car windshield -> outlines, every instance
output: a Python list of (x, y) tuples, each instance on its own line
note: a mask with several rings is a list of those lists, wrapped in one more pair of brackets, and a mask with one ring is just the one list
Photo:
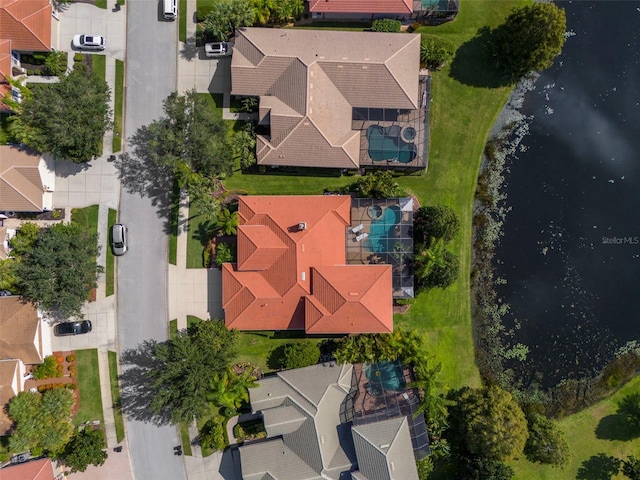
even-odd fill
[(120, 242), (115, 242), (114, 245), (116, 248), (122, 248), (124, 245), (124, 243)]

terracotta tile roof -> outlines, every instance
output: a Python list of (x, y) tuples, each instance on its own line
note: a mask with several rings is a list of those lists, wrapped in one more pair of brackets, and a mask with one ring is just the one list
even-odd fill
[(411, 14), (413, 11), (412, 0), (309, 0), (309, 12), (337, 13), (382, 13)]
[(277, 30), (265, 28), (247, 28), (237, 30), (232, 65), (232, 93), (238, 95), (260, 95), (260, 118), (263, 123), (269, 123), (271, 129), (270, 136), (258, 136), (256, 150), (258, 164), (350, 168), (359, 167), (360, 132), (352, 129), (352, 111), (354, 107), (401, 109), (417, 109), (419, 100), (419, 61), (420, 35), (407, 34), (305, 30)]
[(8, 39), (0, 39), (0, 81), (4, 81), (6, 78), (11, 76), (11, 64), (12, 66), (11, 57), (11, 41)]
[(20, 359), (26, 364), (37, 364), (43, 361), (43, 351), (41, 325), (41, 321), (33, 304), (26, 302), (19, 296), (10, 296), (8, 297), (0, 297), (0, 359)]
[(40, 157), (14, 147), (6, 146), (0, 146), (0, 210), (27, 212), (43, 211), (43, 194), (45, 190), (39, 169)]
[[(350, 225), (350, 196), (250, 196), (239, 198), (238, 264), (224, 264), (222, 276), (223, 303), (226, 326), (243, 330), (267, 330), (310, 329), (315, 333), (382, 332), (392, 331), (392, 300), (391, 269), (387, 266), (346, 266), (345, 228)], [(304, 230), (297, 227), (301, 222), (306, 224)]]
[(0, 24), (2, 28), (1, 36), (12, 40), (12, 49), (19, 51), (49, 51), (51, 47), (51, 32), (52, 8), (49, 0), (0, 0)]
[(20, 360), (15, 359), (13, 360), (0, 360), (0, 435), (4, 435), (8, 433), (13, 426), (13, 422), (7, 413), (6, 406), (13, 397), (22, 391), (23, 383), (20, 378), (21, 372)]
[(29, 461), (21, 464), (5, 467), (2, 471), (2, 480), (54, 480), (53, 467), (50, 458), (41, 458), (41, 459)]

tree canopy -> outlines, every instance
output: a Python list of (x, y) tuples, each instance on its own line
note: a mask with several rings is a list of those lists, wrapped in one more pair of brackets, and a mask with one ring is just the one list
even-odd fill
[(15, 140), (44, 153), (51, 153), (55, 158), (68, 160), (78, 163), (86, 162), (102, 154), (102, 144), (105, 131), (111, 127), (111, 112), (108, 105), (110, 91), (106, 82), (97, 76), (82, 70), (75, 70), (60, 77), (60, 82), (37, 86), (23, 101), (17, 115), (10, 117), (11, 124), (9, 130)]
[(91, 430), (85, 429), (75, 434), (59, 456), (59, 459), (69, 468), (71, 473), (80, 472), (84, 472), (89, 465), (99, 466), (103, 465), (109, 455), (104, 449), (106, 446), (104, 439), (104, 433), (100, 430)]
[(454, 239), (460, 231), (460, 222), (454, 210), (448, 206), (442, 205), (434, 205), (421, 207), (414, 213), (414, 241), (418, 243), (429, 244), (432, 238), (445, 240), (443, 242), (448, 242)]
[(214, 178), (223, 177), (231, 173), (234, 162), (231, 149), (226, 138), (227, 126), (209, 106), (206, 96), (198, 94), (194, 89), (183, 95), (172, 93), (164, 102), (165, 116), (140, 129), (135, 136), (137, 140), (135, 147), (137, 155), (147, 155), (157, 166), (171, 169), (180, 187), (186, 188), (198, 213), (213, 214), (216, 206), (211, 194), (214, 189)]
[(285, 345), (284, 349), (283, 368), (290, 369), (300, 368), (316, 364), (320, 357), (320, 352), (316, 343), (308, 340), (305, 340), (300, 342), (287, 344)]
[(393, 178), (392, 172), (385, 170), (376, 170), (367, 173), (359, 178), (358, 180), (348, 187), (348, 190), (355, 193), (357, 197), (370, 198), (390, 198), (399, 196), (401, 192), (399, 185)]
[(68, 224), (61, 223), (39, 230), (28, 251), (21, 254), (16, 273), (20, 289), (23, 295), (44, 310), (62, 318), (81, 317), (81, 308), (89, 296), (91, 290), (97, 286), (97, 275), (103, 268), (97, 264), (96, 257), (98, 253), (97, 234), (86, 230), (82, 225), (73, 222)]
[(541, 3), (537, 2), (514, 10), (504, 23), (495, 30), (494, 41), (494, 53), (498, 68), (505, 70), (512, 78), (517, 78), (535, 70), (543, 70), (551, 66), (555, 57), (560, 53), (565, 41), (566, 20), (565, 11), (552, 3)]
[(11, 435), (9, 443), (11, 451), (17, 452), (26, 450), (30, 450), (34, 456), (47, 452), (54, 454), (60, 453), (72, 435), (73, 429), (70, 419), (71, 412), (74, 402), (72, 391), (62, 388), (48, 389), (44, 394), (27, 392), (22, 392), (12, 399), (9, 405), (9, 416), (17, 424)]
[(251, 0), (221, 0), (214, 3), (210, 12), (204, 19), (204, 26), (206, 34), (217, 40), (223, 41), (230, 37), (236, 28), (250, 26), (254, 23), (255, 15)]
[(560, 466), (566, 465), (569, 460), (570, 454), (570, 450), (563, 433), (553, 421), (541, 415), (534, 413), (527, 416), (529, 436), (525, 444), (524, 453), (530, 461)]
[(221, 382), (222, 377), (228, 373), (230, 363), (236, 354), (236, 331), (226, 329), (224, 322), (217, 320), (195, 323), (187, 329), (180, 331), (171, 339), (166, 342), (155, 344), (152, 350), (156, 366), (147, 373), (154, 388), (154, 395), (150, 406), (154, 414), (168, 418), (173, 423), (182, 422), (190, 422), (195, 418), (201, 418), (209, 414), (209, 402)]
[(462, 439), (466, 448), (471, 454), (491, 460), (502, 461), (510, 459), (522, 453), (528, 436), (527, 423), (524, 413), (510, 393), (497, 386), (490, 386), (477, 389), (466, 387), (459, 391), (456, 396), (456, 404), (451, 416), (456, 418)]
[(640, 432), (640, 393), (636, 392), (627, 395), (621, 399), (617, 407), (617, 413), (624, 416), (629, 424), (635, 428), (637, 432)]
[(629, 456), (629, 457), (621, 462), (622, 469), (622, 473), (631, 480), (640, 480), (640, 460), (632, 455)]

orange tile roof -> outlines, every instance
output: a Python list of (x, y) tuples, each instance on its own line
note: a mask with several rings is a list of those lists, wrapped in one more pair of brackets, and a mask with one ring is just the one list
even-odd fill
[(0, 24), (2, 28), (2, 38), (12, 39), (12, 49), (19, 51), (49, 51), (51, 47), (51, 32), (52, 8), (49, 0), (0, 0)]
[(413, 12), (412, 0), (309, 0), (309, 12), (339, 13), (385, 13), (408, 14)]
[(2, 480), (54, 480), (54, 474), (52, 464), (50, 458), (43, 458), (39, 459), (20, 464), (6, 467), (2, 470)]
[(8, 39), (0, 39), (0, 81), (4, 81), (6, 78), (11, 76), (11, 68), (12, 64), (11, 57), (11, 41)]
[[(305, 329), (311, 333), (392, 332), (392, 291), (391, 268), (387, 266), (360, 266), (346, 265), (345, 240), (345, 228), (350, 226), (350, 196), (251, 196), (239, 198), (238, 264), (224, 264), (222, 275), (223, 304), (226, 326), (243, 330), (274, 330)], [(306, 223), (306, 228), (298, 229), (298, 223)]]

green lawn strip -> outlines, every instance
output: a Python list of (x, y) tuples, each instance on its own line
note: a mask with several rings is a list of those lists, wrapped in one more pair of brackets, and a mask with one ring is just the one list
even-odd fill
[[(271, 352), (275, 349), (289, 343), (294, 343), (303, 341), (308, 338), (301, 332), (297, 332), (293, 331), (289, 332), (283, 331), (277, 333), (272, 331), (262, 331), (260, 332), (238, 332), (238, 344), (240, 353), (235, 360), (237, 362), (250, 362), (256, 364), (265, 373), (271, 372), (279, 370), (279, 365), (272, 359), (270, 363)], [(324, 339), (315, 337), (308, 340), (319, 343)]]
[(210, 13), (213, 7), (218, 0), (197, 0), (196, 5), (196, 9), (199, 22), (206, 17), (208, 13)]
[(172, 191), (170, 217), (169, 252), (169, 263), (175, 265), (177, 264), (177, 247), (179, 222), (180, 204), (180, 188), (177, 182), (174, 182)]
[(117, 4), (123, 6), (121, 5), (125, 5), (125, 0), (117, 0), (116, 4), (117, 2)]
[[(509, 463), (514, 468), (515, 474), (514, 479), (558, 480), (589, 479), (606, 478), (597, 475), (596, 468), (597, 461), (591, 463), (593, 468), (577, 475), (583, 463), (600, 454), (622, 459), (632, 454), (637, 457), (640, 450), (640, 437), (626, 439), (627, 428), (631, 428), (623, 417), (615, 415), (617, 404), (625, 395), (636, 392), (640, 392), (640, 377), (636, 377), (617, 392), (606, 399), (583, 411), (560, 420), (559, 425), (564, 432), (572, 455), (569, 463), (566, 468), (562, 469), (531, 463), (524, 457)], [(608, 478), (621, 480), (627, 478), (620, 474)]]
[(206, 243), (209, 239), (210, 235), (207, 226), (212, 225), (202, 216), (198, 216), (192, 217), (190, 212), (189, 226), (187, 236), (187, 249), (186, 268), (204, 268), (204, 250)]
[(74, 425), (78, 425), (88, 421), (99, 420), (104, 425), (103, 409), (101, 396), (98, 357), (98, 349), (76, 350), (76, 372), (78, 385), (78, 389), (80, 397), (79, 408), (73, 419)]
[(98, 224), (98, 219), (99, 205), (92, 205), (87, 207), (81, 208), (76, 208), (72, 209), (71, 220), (84, 226), (88, 230), (93, 232), (97, 232)]
[(110, 385), (112, 400), (117, 443), (119, 443), (123, 440), (125, 435), (123, 415), (121, 406), (120, 393), (118, 381), (117, 358), (116, 352), (110, 351), (108, 353)]
[(106, 78), (106, 55), (93, 54), (91, 55), (92, 69), (93, 73), (100, 79), (105, 80)]
[[(115, 258), (109, 245), (105, 245), (106, 253), (106, 267), (105, 271), (106, 285), (106, 296), (113, 295), (115, 290)], [(110, 232), (112, 227), (117, 222), (117, 211), (110, 208), (108, 212), (108, 232)]]
[(179, 0), (178, 7), (179, 32), (179, 42), (186, 42), (187, 38), (186, 39), (187, 21), (187, 0)]
[[(471, 241), (472, 207), (480, 159), (488, 134), (511, 91), (509, 87), (493, 88), (465, 85), (450, 76), (449, 67), (433, 74), (430, 124), (431, 136), (428, 173), (402, 177), (397, 180), (405, 190), (416, 195), (422, 204), (447, 204), (458, 213), (462, 227), (460, 235), (451, 245), (450, 249), (460, 256), (461, 267), (459, 280), (446, 291), (436, 290), (421, 294), (405, 315), (394, 317), (397, 326), (418, 330), (427, 334), (430, 352), (443, 364), (443, 381), (448, 388), (456, 388), (466, 385), (476, 386), (480, 384), (480, 377), (475, 362), (471, 323), (469, 290)], [(320, 194), (325, 187), (334, 187), (352, 182), (354, 177), (313, 177), (274, 172), (269, 174), (246, 175), (237, 173), (225, 181), (226, 188), (245, 190), (250, 194)], [(467, 2), (455, 21), (436, 27), (422, 27), (421, 31), (444, 38), (457, 47), (474, 37), (480, 27), (487, 25), (493, 27), (501, 23), (515, 6), (524, 5), (524, 1)], [(465, 66), (471, 72), (483, 72), (487, 66), (471, 62)]]
[(95, 0), (95, 6), (99, 8), (106, 9), (107, 7), (107, 0)]
[(122, 124), (124, 100), (124, 62), (120, 60), (116, 59), (115, 68), (114, 107), (114, 121), (112, 145), (112, 152), (120, 152), (122, 145)]
[(188, 315), (187, 318), (187, 327), (191, 327), (191, 326), (201, 322), (204, 321), (204, 320), (198, 317), (190, 315)]
[(183, 454), (188, 456), (192, 456), (191, 442), (189, 432), (189, 426), (182, 421), (179, 425), (180, 435), (182, 444)]
[(223, 94), (203, 93), (198, 93), (198, 97), (199, 96), (205, 99), (212, 111), (220, 118), (222, 118), (223, 98)]

